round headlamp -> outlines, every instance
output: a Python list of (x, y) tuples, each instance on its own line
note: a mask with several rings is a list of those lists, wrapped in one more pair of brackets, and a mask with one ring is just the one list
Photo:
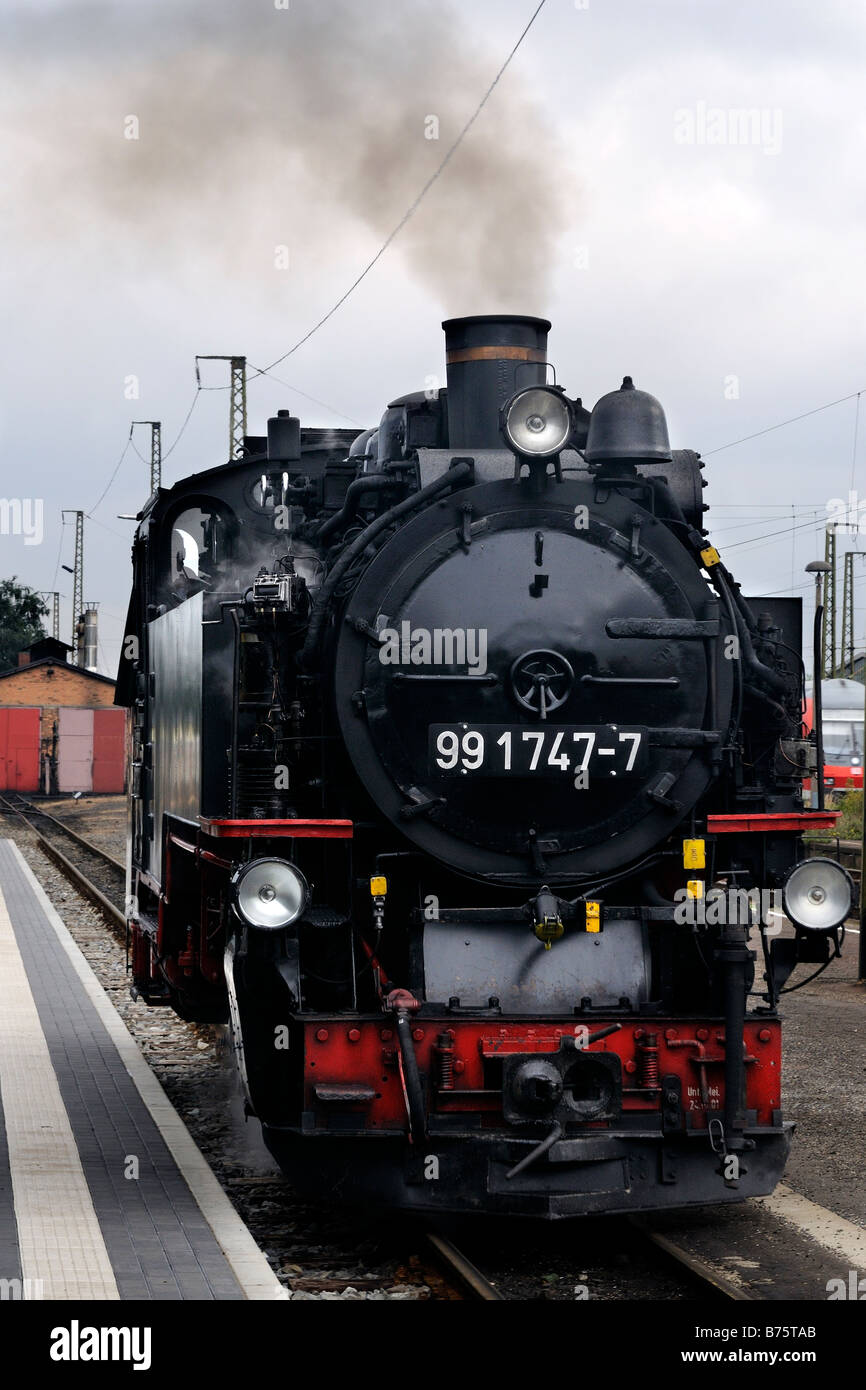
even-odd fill
[(561, 391), (546, 386), (536, 386), (523, 389), (514, 395), (503, 408), (502, 427), (508, 446), (520, 455), (545, 457), (557, 454), (567, 445), (573, 431), (573, 420), (569, 403)]
[(846, 869), (832, 859), (814, 858), (803, 861), (791, 870), (783, 886), (783, 905), (786, 914), (797, 927), (809, 931), (830, 932), (842, 924), (850, 912), (853, 899), (853, 883)]
[(302, 873), (289, 862), (274, 858), (264, 858), (248, 862), (232, 878), (236, 911), (250, 927), (266, 930), (277, 930), (293, 924), (301, 915), (309, 902), (309, 887)]

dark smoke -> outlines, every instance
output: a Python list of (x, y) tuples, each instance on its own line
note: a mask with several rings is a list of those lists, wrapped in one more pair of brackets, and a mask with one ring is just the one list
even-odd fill
[[(125, 268), (173, 275), (179, 261), (193, 272), (204, 262), (273, 278), (273, 247), (288, 244), (294, 273), (321, 269), (322, 262), (352, 273), (370, 256), (371, 240), (356, 235), (361, 222), (382, 241), (403, 214), (474, 108), (517, 34), (499, 24), (481, 53), (471, 49), (457, 11), (438, 0), (291, 0), (289, 11), (275, 9), (274, 0), (187, 0), (109, 5), (77, 2), (47, 11), (21, 10), (6, 22), (2, 102), (12, 155), (14, 201), (27, 234), (53, 223), (60, 237), (93, 238)], [(447, 309), (543, 307), (556, 239), (570, 218), (558, 152), (544, 115), (520, 75), (520, 55), (455, 157), (389, 254), (401, 256)], [(140, 118), (140, 140), (123, 139), (124, 116)], [(440, 139), (425, 139), (425, 116), (439, 118)], [(543, 15), (528, 44), (543, 33)]]

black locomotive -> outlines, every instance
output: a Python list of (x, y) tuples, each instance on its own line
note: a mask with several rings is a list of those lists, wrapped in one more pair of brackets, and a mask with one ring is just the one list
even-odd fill
[[(134, 585), (117, 699), (133, 711), (130, 883), (133, 990), (194, 1020), (230, 1020), (249, 1110), (260, 1118), (269, 1147), (298, 1185), (348, 1199), (419, 1208), (560, 1216), (731, 1200), (771, 1191), (784, 1167), (792, 1127), (781, 1118), (779, 991), (798, 960), (826, 961), (850, 904), (850, 880), (836, 864), (803, 858), (802, 831), (833, 819), (802, 804), (813, 749), (803, 735), (800, 600), (744, 597), (707, 537), (700, 456), (670, 449), (661, 405), (627, 379), (589, 411), (548, 380), (545, 320), (486, 316), (446, 322), (447, 388), (394, 399), (374, 431), (309, 430), (281, 411), (239, 459), (190, 477), (149, 499), (134, 543)], [(794, 930), (768, 911), (767, 893), (778, 894)]]

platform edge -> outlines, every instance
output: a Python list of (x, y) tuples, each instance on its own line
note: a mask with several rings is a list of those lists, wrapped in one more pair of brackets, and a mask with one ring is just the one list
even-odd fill
[(83, 987), (113, 1042), (127, 1072), (132, 1080), (247, 1299), (273, 1301), (288, 1300), (288, 1291), (282, 1286), (244, 1223), (233, 1207), (187, 1128), (146, 1061), (134, 1039), (97, 980), (95, 974), (15, 842), (8, 841), (21, 867)]

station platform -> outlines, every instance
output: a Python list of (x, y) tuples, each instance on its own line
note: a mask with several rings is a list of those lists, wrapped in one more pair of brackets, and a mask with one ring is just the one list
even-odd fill
[(285, 1293), (16, 845), (0, 838), (0, 1287), (3, 1297), (54, 1300), (276, 1300)]

